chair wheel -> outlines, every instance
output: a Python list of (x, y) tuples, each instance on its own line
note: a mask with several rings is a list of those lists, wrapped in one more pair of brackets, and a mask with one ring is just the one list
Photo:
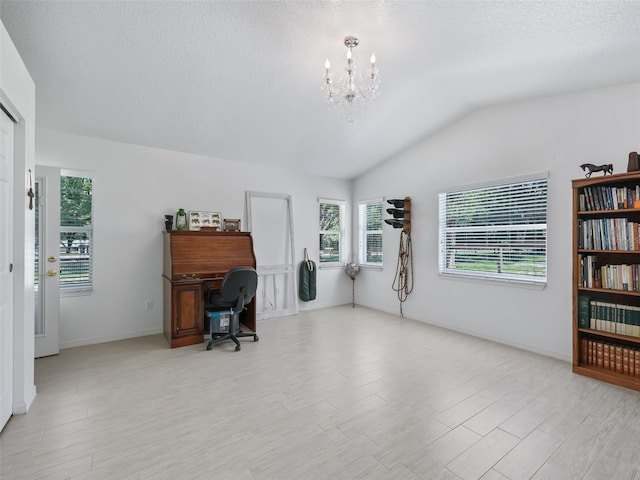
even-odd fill
[(236, 352), (241, 350), (240, 344), (239, 346), (238, 344), (235, 348), (235, 350)]
[(254, 342), (260, 341), (259, 340), (259, 339), (258, 335), (254, 335)]
[(206, 349), (208, 351), (212, 349), (212, 344), (210, 343), (208, 343)]

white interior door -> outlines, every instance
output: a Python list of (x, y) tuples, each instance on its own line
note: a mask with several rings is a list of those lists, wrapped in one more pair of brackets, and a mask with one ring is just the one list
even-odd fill
[(61, 237), (60, 236), (60, 170), (56, 168), (36, 166), (35, 199), (35, 270), (34, 274), (35, 320), (35, 358), (59, 354), (59, 282)]
[(246, 197), (247, 219), (247, 228), (252, 234), (258, 274), (258, 287), (256, 297), (256, 311), (258, 320), (295, 314), (298, 310), (294, 261), (293, 231), (291, 197), (289, 195), (254, 192), (247, 192)]
[(13, 397), (13, 237), (13, 212), (14, 208), (13, 195), (13, 168), (14, 158), (13, 151), (14, 129), (13, 121), (4, 112), (0, 111), (0, 431), (12, 415)]

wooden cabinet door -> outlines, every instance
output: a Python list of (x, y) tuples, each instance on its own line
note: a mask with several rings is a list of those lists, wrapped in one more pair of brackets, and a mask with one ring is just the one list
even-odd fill
[(202, 335), (203, 315), (203, 300), (202, 285), (199, 283), (179, 285), (174, 285), (172, 290), (172, 305), (173, 330), (173, 337), (179, 337), (197, 335)]

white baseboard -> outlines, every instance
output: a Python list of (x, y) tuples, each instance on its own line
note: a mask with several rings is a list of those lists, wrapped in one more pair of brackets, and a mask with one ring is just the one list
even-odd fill
[(60, 349), (64, 349), (101, 343), (105, 343), (115, 341), (144, 336), (154, 335), (163, 333), (162, 327), (156, 329), (152, 329), (140, 331), (123, 333), (102, 337), (86, 338), (63, 341), (60, 342)]
[(347, 305), (343, 303), (319, 303), (315, 301), (308, 302), (299, 302), (299, 312), (315, 310), (324, 308), (328, 308)]
[(26, 393), (25, 397), (26, 397), (24, 402), (17, 403), (12, 406), (12, 414), (17, 415), (26, 414), (30, 408), (36, 396), (36, 386), (32, 385)]
[[(482, 332), (458, 328), (457, 327), (405, 314), (404, 317), (413, 320), (438, 327), (491, 341), (493, 342), (527, 351), (571, 363), (572, 359), (570, 355), (568, 356), (563, 353), (539, 348), (530, 345), (512, 341), (487, 335)], [(400, 316), (399, 309), (393, 310), (379, 306), (373, 305), (369, 305), (366, 307)]]

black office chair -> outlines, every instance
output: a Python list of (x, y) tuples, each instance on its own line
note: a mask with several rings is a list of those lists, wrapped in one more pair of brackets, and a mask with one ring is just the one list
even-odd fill
[(229, 270), (224, 277), (219, 290), (209, 290), (208, 301), (205, 307), (207, 317), (210, 321), (216, 318), (220, 318), (220, 314), (229, 313), (229, 323), (227, 332), (218, 332), (212, 331), (211, 338), (207, 346), (207, 350), (211, 350), (214, 345), (230, 339), (236, 344), (235, 351), (240, 351), (241, 347), (238, 337), (254, 336), (254, 342), (259, 340), (257, 334), (241, 332), (239, 325), (239, 317), (246, 305), (250, 303), (256, 293), (258, 277), (255, 269), (251, 267), (236, 267)]

